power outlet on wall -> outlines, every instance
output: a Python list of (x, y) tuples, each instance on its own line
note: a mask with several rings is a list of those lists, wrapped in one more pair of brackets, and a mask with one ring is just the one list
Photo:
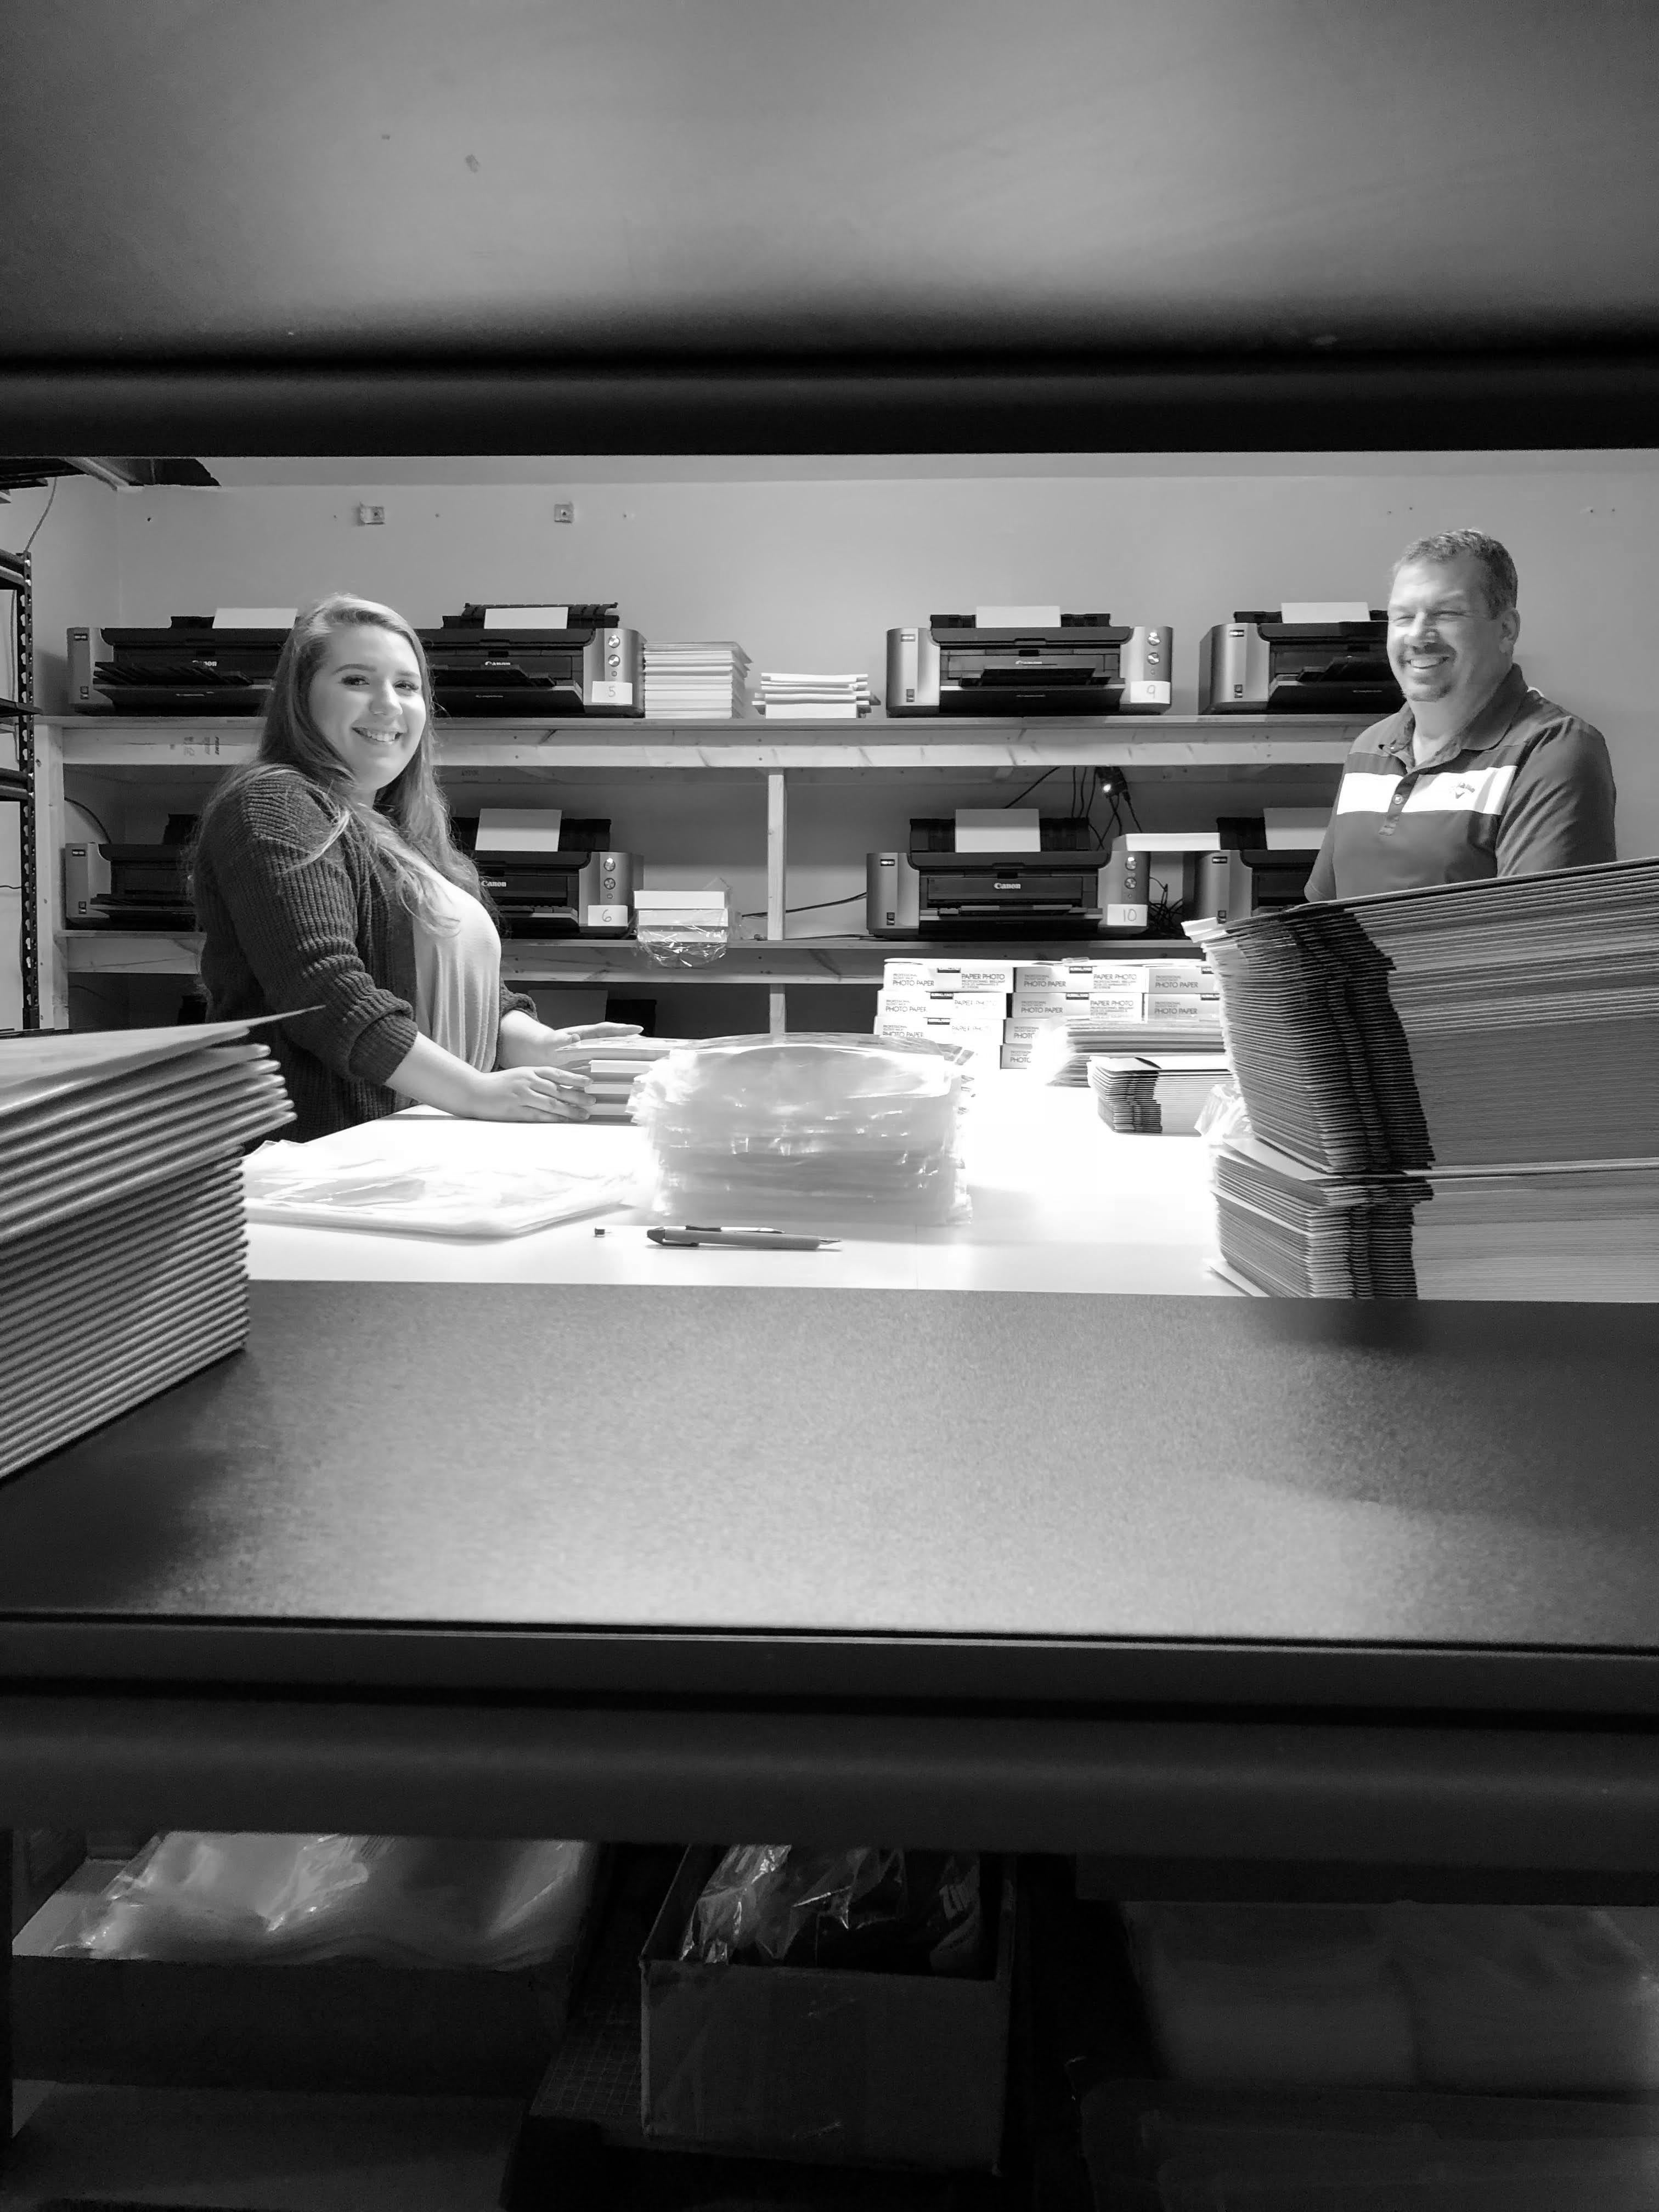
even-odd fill
[(575, 515), (574, 503), (570, 501), (558, 501), (554, 503), (552, 510), (552, 520), (556, 524), (574, 525)]
[(359, 503), (356, 509), (356, 521), (360, 526), (380, 526), (385, 524), (386, 512), (383, 505), (378, 504)]

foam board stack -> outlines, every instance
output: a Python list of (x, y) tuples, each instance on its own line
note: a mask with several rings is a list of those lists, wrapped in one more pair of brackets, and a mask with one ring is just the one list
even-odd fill
[(0, 1041), (0, 1478), (61, 1447), (242, 1345), (247, 1326), (241, 1151), (293, 1118), (276, 1063), (242, 1023), (200, 1027), (23, 1036)]
[(732, 641), (644, 643), (644, 708), (646, 719), (675, 721), (722, 720), (740, 718), (745, 711), (749, 659), (741, 646)]
[(557, 1054), (557, 1065), (581, 1075), (587, 1081), (587, 1118), (592, 1121), (621, 1121), (631, 1119), (631, 1099), (638, 1079), (682, 1040), (641, 1036), (596, 1041), (577, 1048), (564, 1048)]

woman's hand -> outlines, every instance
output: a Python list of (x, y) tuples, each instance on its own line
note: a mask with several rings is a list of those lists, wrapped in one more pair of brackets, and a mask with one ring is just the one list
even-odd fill
[(544, 1066), (524, 1066), (473, 1073), (471, 1099), (464, 1110), (470, 1118), (502, 1121), (534, 1121), (588, 1119), (586, 1079), (567, 1070)]
[(639, 1036), (642, 1033), (641, 1025), (636, 1024), (613, 1023), (609, 1021), (546, 1030), (548, 1035), (556, 1048)]
[(500, 1068), (513, 1069), (557, 1066), (562, 1058), (586, 1058), (595, 1047), (636, 1038), (642, 1033), (639, 1024), (604, 1022), (552, 1030), (520, 1010), (512, 1009), (501, 1018), (496, 1059)]

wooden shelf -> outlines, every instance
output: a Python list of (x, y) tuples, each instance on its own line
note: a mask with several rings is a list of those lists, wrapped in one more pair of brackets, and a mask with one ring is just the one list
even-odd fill
[[(1039, 960), (1198, 957), (1197, 949), (1188, 939), (809, 939), (736, 943), (717, 961), (689, 969), (659, 965), (633, 940), (575, 939), (549, 940), (505, 939), (502, 947), (502, 974), (508, 982), (582, 984), (699, 982), (781, 986), (807, 983), (875, 986), (888, 958), (914, 957)], [(202, 939), (194, 933), (80, 928), (64, 933), (63, 942), (69, 971), (79, 975), (194, 975)]]
[[(1038, 722), (872, 718), (857, 725), (743, 720), (684, 725), (617, 721), (445, 724), (438, 732), (440, 764), (455, 778), (581, 769), (777, 772), (792, 770), (1023, 769), (1085, 765), (1224, 769), (1235, 766), (1338, 766), (1364, 722), (1292, 718), (1163, 716)], [(253, 757), (258, 734), (252, 720), (58, 715), (39, 718), (60, 735), (64, 767), (155, 774), (169, 769), (216, 772)]]

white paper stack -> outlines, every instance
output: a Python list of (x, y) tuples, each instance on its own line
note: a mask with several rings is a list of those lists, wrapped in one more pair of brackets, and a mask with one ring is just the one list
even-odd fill
[(793, 720), (854, 720), (871, 710), (869, 680), (866, 673), (811, 673), (763, 672), (758, 704), (762, 715)]
[(1224, 1050), (1218, 986), (1207, 963), (1190, 959), (1148, 961), (1139, 964), (1141, 994), (1138, 1006), (1123, 982), (1127, 963), (1113, 963), (1097, 973), (1087, 1005), (1068, 1004), (1064, 1023), (1067, 1048), (1061, 1054), (1051, 1049), (1044, 1061), (1048, 1081), (1059, 1087), (1084, 1087), (1090, 1082), (1088, 1060), (1094, 1054), (1194, 1054), (1209, 1058)]
[(0, 1042), (0, 1477), (58, 1448), (240, 1346), (247, 1331), (240, 1150), (293, 1118), (281, 1076), (264, 1046), (250, 1041), (245, 1023), (208, 1027), (21, 1037)]
[(1215, 1085), (1227, 1073), (1224, 1054), (1147, 1054), (1090, 1055), (1087, 1060), (1088, 1082), (1094, 1094), (1100, 1119), (1118, 1134), (1195, 1134), (1199, 1116)]
[(587, 1082), (588, 1117), (592, 1121), (629, 1120), (636, 1082), (683, 1040), (641, 1036), (605, 1040), (561, 1048), (555, 1056), (556, 1065), (582, 1075)]
[(721, 720), (740, 718), (745, 712), (749, 658), (740, 645), (732, 641), (658, 642), (647, 641), (643, 646), (645, 715), (649, 720)]

